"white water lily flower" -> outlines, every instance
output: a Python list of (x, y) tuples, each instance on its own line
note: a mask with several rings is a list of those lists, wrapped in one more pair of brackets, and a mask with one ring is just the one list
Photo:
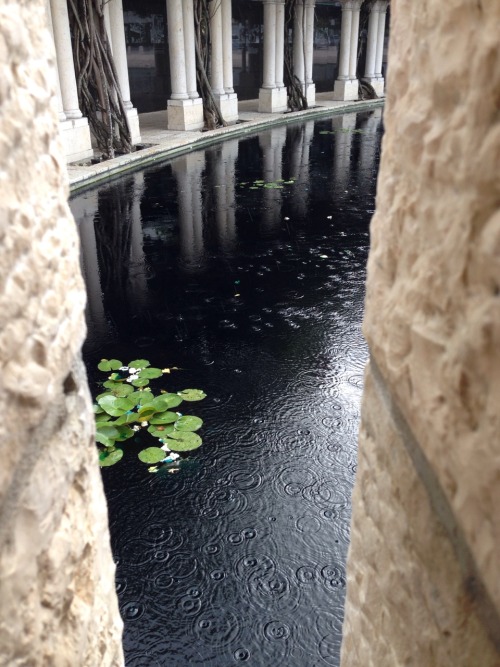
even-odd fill
[(175, 453), (171, 453), (170, 456), (171, 459), (175, 460), (179, 458), (180, 456), (180, 455)]
[(131, 381), (136, 380), (140, 377), (139, 376), (136, 372), (136, 374), (129, 375), (129, 379), (128, 377), (127, 381)]
[(144, 427), (148, 426), (148, 422), (147, 421), (143, 421), (142, 423), (141, 421), (141, 426)]
[(129, 367), (127, 366), (123, 366), (118, 369), (121, 371), (128, 371), (129, 369)]
[(128, 370), (130, 374), (134, 374), (138, 372), (140, 369), (135, 368), (133, 367), (129, 367)]
[(140, 430), (141, 427), (138, 425), (134, 425), (132, 428), (133, 431), (137, 431)]
[(160, 448), (166, 452), (170, 452), (171, 451), (168, 446), (168, 445), (165, 444)]
[(132, 383), (134, 379), (132, 376), (128, 376), (130, 377), (126, 379), (126, 382), (131, 383)]

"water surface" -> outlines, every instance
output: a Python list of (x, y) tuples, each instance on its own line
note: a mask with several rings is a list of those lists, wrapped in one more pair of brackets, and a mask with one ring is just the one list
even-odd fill
[[(350, 498), (356, 467), (356, 441), (363, 370), (367, 354), (361, 331), (365, 271), (382, 129), (380, 110), (275, 128), (248, 138), (229, 140), (205, 151), (197, 151), (78, 195), (71, 203), (82, 237), (82, 263), (89, 293), (87, 314), (89, 333), (84, 352), (92, 384), (98, 379), (94, 367), (102, 357), (147, 358), (156, 366), (177, 366), (184, 369), (162, 378), (162, 386), (174, 391), (188, 387), (203, 388), (209, 397), (179, 409), (204, 418), (203, 445), (175, 474), (152, 474), (135, 458), (140, 445), (128, 440), (123, 461), (103, 471), (121, 611), (124, 619), (127, 667), (184, 666), (226, 667), (241, 663), (255, 667), (318, 667), (338, 664), (346, 580), (345, 565), (349, 536)], [(254, 181), (283, 184), (281, 188), (265, 188)]]

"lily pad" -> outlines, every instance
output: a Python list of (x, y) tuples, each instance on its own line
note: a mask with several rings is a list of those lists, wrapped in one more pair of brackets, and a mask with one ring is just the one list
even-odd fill
[(138, 410), (137, 414), (140, 421), (148, 421), (151, 417), (157, 413), (157, 409), (150, 404), (146, 404)]
[(195, 433), (191, 432), (186, 432), (174, 431), (165, 440), (165, 444), (173, 451), (190, 451), (196, 449), (202, 445), (202, 438)]
[(149, 447), (139, 452), (138, 457), (141, 461), (148, 464), (152, 464), (157, 463), (164, 459), (166, 455), (164, 451), (160, 448), (156, 447)]
[(95, 417), (96, 425), (97, 423), (108, 422), (111, 418), (111, 416), (103, 411), (102, 413), (96, 415)]
[(131, 384), (136, 387), (144, 387), (148, 385), (149, 384), (149, 380), (148, 379), (139, 377), (138, 379), (133, 380)]
[(177, 413), (170, 411), (161, 413), (157, 413), (154, 417), (150, 419), (150, 423), (154, 425), (170, 424), (178, 420), (178, 416)]
[(142, 359), (137, 359), (132, 361), (128, 363), (129, 368), (133, 368), (140, 369), (146, 368), (150, 366), (150, 362), (148, 360)]
[(203, 425), (203, 421), (201, 418), (194, 416), (186, 415), (181, 417), (176, 421), (175, 425), (175, 429), (179, 431), (192, 432), (197, 431)]
[(188, 389), (178, 392), (178, 395), (184, 400), (189, 402), (193, 402), (203, 400), (206, 396), (203, 390), (195, 389)]
[(158, 368), (143, 368), (139, 373), (139, 377), (141, 378), (152, 379), (156, 378), (161, 377), (162, 373), (162, 370)]
[(123, 456), (123, 450), (117, 447), (115, 450), (109, 451), (100, 452), (99, 457), (99, 465), (102, 467), (107, 467), (115, 464), (120, 461)]
[(135, 433), (132, 429), (125, 425), (121, 425), (115, 428), (118, 432), (118, 436), (116, 440), (121, 442), (131, 438)]
[(96, 404), (93, 405), (93, 410), (94, 414), (99, 415), (97, 414), (103, 413), (103, 410), (100, 405)]
[(166, 393), (161, 395), (157, 397), (152, 401), (152, 405), (160, 412), (176, 407), (182, 402), (183, 398), (179, 395), (170, 393)]
[(117, 405), (117, 401), (122, 401), (126, 399), (120, 399), (116, 397), (111, 394), (98, 398), (98, 403), (104, 410), (106, 412), (112, 416), (118, 417), (124, 414), (129, 408), (128, 407), (124, 408)]
[(168, 424), (164, 425), (152, 425), (147, 428), (148, 432), (155, 437), (163, 439), (168, 437), (174, 432), (175, 428), (173, 424)]
[(154, 397), (151, 391), (145, 390), (139, 390), (130, 395), (129, 398), (134, 401), (136, 405), (143, 405), (147, 403), (151, 403)]
[(98, 365), (98, 369), (102, 371), (106, 372), (119, 369), (123, 365), (122, 362), (116, 359), (106, 360), (108, 359), (102, 359)]

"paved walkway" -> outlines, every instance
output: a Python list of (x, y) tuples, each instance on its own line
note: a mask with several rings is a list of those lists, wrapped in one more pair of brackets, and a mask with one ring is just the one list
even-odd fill
[(166, 129), (167, 116), (165, 111), (154, 112), (139, 115), (142, 143), (149, 147), (100, 163), (86, 166), (76, 163), (67, 166), (71, 190), (74, 191), (134, 168), (140, 167), (183, 152), (218, 142), (227, 135), (243, 135), (271, 125), (286, 123), (317, 116), (361, 110), (377, 106), (383, 105), (383, 99), (351, 102), (337, 102), (327, 98), (332, 96), (332, 92), (316, 94), (316, 106), (308, 110), (281, 114), (258, 113), (258, 100), (240, 101), (238, 105), (240, 123), (208, 132), (196, 131), (170, 131)]

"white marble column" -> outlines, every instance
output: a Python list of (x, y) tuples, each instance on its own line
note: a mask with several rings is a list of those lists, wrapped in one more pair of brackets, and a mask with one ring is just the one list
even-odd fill
[(385, 30), (386, 14), (388, 3), (384, 0), (377, 0), (372, 7), (369, 21), (365, 75), (365, 78), (373, 87), (378, 96), (384, 96), (384, 79), (381, 71), (382, 65)]
[[(192, 63), (194, 44), (194, 27), (192, 31), (190, 23), (194, 20), (187, 3), (192, 4), (192, 0), (167, 0), (167, 7), (171, 86), (172, 93), (167, 106), (167, 128), (173, 130), (197, 130), (202, 129), (204, 122), (202, 100), (198, 97), (190, 97), (188, 90), (188, 71), (190, 76), (189, 86), (192, 87)], [(189, 91), (192, 95), (196, 91)]]
[(264, 0), (264, 56), (263, 83), (259, 93), (259, 112), (265, 112), (270, 113), (287, 111), (287, 92), (283, 82), (284, 22), (284, 0)]
[(309, 107), (314, 106), (315, 102), (315, 85), (313, 81), (313, 67), (314, 45), (314, 12), (315, 0), (305, 0), (305, 7), (304, 9), (305, 15), (305, 79), (306, 85), (305, 94)]
[(223, 45), (222, 22), (222, 15), (221, 0), (212, 0), (209, 4), (210, 19), (211, 57), (211, 68), (210, 75), (212, 90), (216, 98), (224, 94), (223, 63)]
[(231, 0), (221, 0), (222, 20), (223, 42), (223, 63), (224, 85), (224, 89), (227, 94), (231, 94), (234, 93), (233, 82), (233, 59), (232, 36), (232, 15)]
[[(58, 118), (60, 122), (66, 121), (66, 116), (63, 109), (63, 105), (60, 86), (59, 77), (57, 57), (55, 61), (56, 69), (56, 85)], [(52, 40), (55, 44), (50, 4), (50, 0), (46, 0), (46, 11), (47, 21), (50, 32), (52, 36)]]
[(186, 80), (187, 92), (190, 99), (196, 99), (200, 97), (197, 90), (196, 63), (195, 42), (194, 15), (194, 11), (193, 0), (183, 0), (183, 18), (184, 40), (185, 59), (186, 69)]
[(132, 139), (132, 144), (137, 144), (141, 142), (138, 114), (131, 101), (126, 48), (125, 32), (124, 27), (123, 5), (122, 0), (111, 0), (105, 5), (109, 23), (107, 28), (111, 45), (113, 58), (117, 75), (120, 91), (126, 112)]
[(333, 99), (345, 101), (358, 99), (358, 81), (356, 77), (356, 61), (358, 45), (359, 31), (359, 14), (362, 0), (340, 0), (342, 3), (342, 16), (340, 50), (339, 69), (339, 73), (334, 88)]
[(382, 73), (382, 67), (384, 46), (385, 30), (387, 10), (388, 2), (381, 2), (380, 5), (378, 27), (377, 48), (375, 66), (375, 75), (382, 83), (382, 88), (384, 80)]
[(304, 45), (305, 41), (304, 36), (304, 11), (303, 0), (297, 0), (295, 7), (293, 34), (293, 73), (302, 85), (304, 88), (306, 77), (305, 72)]
[(47, 8), (47, 17), (50, 21), (50, 27), (54, 41), (58, 78), (58, 93), (59, 129), (67, 161), (72, 162), (88, 159), (93, 156), (90, 131), (87, 118), (83, 117), (79, 107), (76, 79), (74, 68), (68, 13), (66, 0), (51, 0)]

